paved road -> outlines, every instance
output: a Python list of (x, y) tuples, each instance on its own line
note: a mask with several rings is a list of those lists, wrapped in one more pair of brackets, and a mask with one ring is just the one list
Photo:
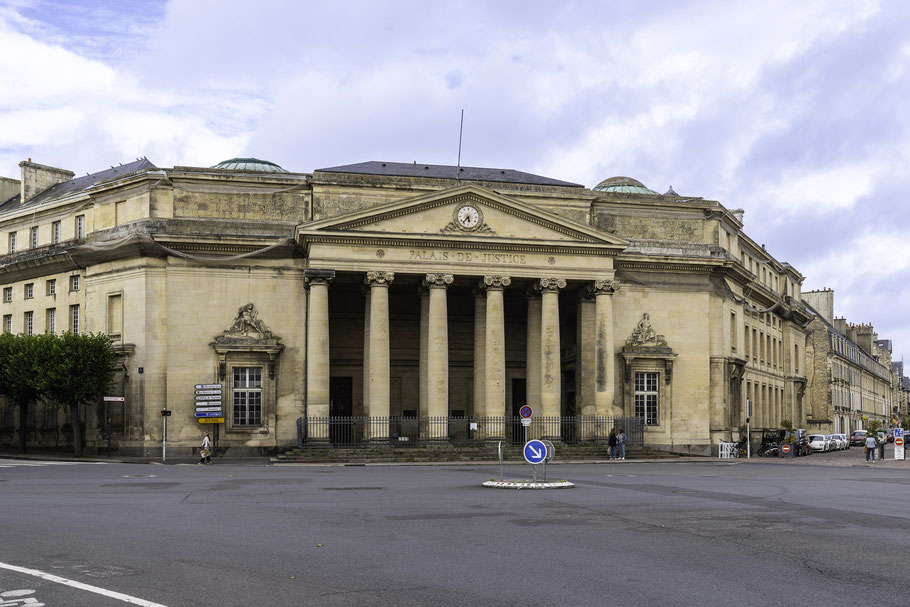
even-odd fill
[[(486, 490), (479, 484), (499, 474), (497, 466), (304, 467), (95, 464), (48, 465), (0, 459), (0, 480), (0, 593), (35, 591), (27, 595), (47, 605), (98, 606), (134, 604), (153, 606), (366, 605), (726, 605), (812, 604), (835, 605), (904, 605), (905, 552), (910, 546), (910, 461), (894, 467), (863, 464), (859, 449), (786, 462), (681, 462), (551, 466), (550, 473), (576, 482), (576, 489), (553, 491)], [(518, 478), (529, 466), (509, 466), (505, 477)], [(70, 587), (59, 580), (72, 580), (88, 587)]]

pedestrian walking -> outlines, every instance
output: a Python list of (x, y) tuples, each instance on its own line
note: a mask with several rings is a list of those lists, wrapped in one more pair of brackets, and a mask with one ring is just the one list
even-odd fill
[(609, 451), (609, 457), (611, 460), (616, 459), (617, 451), (617, 446), (618, 442), (616, 433), (616, 429), (615, 427), (611, 429), (608, 439)]
[(204, 436), (200, 450), (200, 460), (198, 463), (201, 465), (208, 464), (212, 464), (211, 457), (211, 445), (209, 437), (207, 432), (204, 432)]
[(867, 463), (868, 461), (875, 462), (875, 451), (877, 447), (877, 442), (875, 437), (871, 433), (867, 433), (865, 441), (866, 459)]
[(618, 459), (622, 460), (626, 459), (625, 458), (626, 435), (624, 433), (623, 428), (620, 428), (617, 435)]

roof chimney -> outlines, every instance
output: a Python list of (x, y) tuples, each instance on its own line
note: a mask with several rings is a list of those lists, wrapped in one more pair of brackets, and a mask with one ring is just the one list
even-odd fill
[(41, 192), (54, 185), (74, 178), (74, 173), (68, 170), (32, 163), (30, 157), (27, 161), (23, 161), (19, 163), (21, 169), (20, 192), (20, 202), (24, 202)]

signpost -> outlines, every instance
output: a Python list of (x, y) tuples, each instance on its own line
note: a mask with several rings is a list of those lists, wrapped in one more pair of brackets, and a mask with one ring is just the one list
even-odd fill
[(893, 428), (894, 444), (894, 456), (895, 460), (905, 460), (905, 449), (903, 428)]
[(536, 466), (541, 463), (545, 462), (547, 455), (547, 448), (543, 441), (535, 439), (527, 441), (523, 449), (523, 455), (526, 461), (533, 466), (534, 476), (534, 481), (537, 482), (537, 473)]
[[(218, 383), (216, 384), (195, 384), (194, 389), (195, 410), (194, 416), (198, 423), (203, 424), (223, 424), (225, 421), (222, 405), (222, 384)], [(215, 425), (213, 429), (211, 451), (214, 453), (217, 447), (218, 433), (218, 426)]]
[(529, 428), (531, 425), (532, 410), (530, 406), (525, 405), (520, 408), (519, 412), (521, 419), (521, 424), (524, 429), (524, 436), (526, 443), (529, 439)]

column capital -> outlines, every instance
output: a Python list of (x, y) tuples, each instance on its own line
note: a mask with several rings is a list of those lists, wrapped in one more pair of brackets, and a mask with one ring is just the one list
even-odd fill
[(388, 287), (393, 281), (395, 276), (393, 272), (372, 271), (368, 271), (363, 282), (371, 287)]
[(606, 279), (600, 279), (596, 280), (585, 288), (584, 292), (590, 296), (611, 295), (620, 289), (618, 281)]
[(557, 292), (566, 287), (566, 281), (561, 278), (542, 278), (534, 287), (542, 292)]
[(324, 276), (317, 276), (315, 277), (304, 277), (304, 281), (306, 288), (314, 285), (323, 285), (327, 286), (333, 281), (334, 277)]
[(423, 281), (423, 285), (430, 289), (435, 288), (446, 288), (454, 282), (454, 276), (450, 274), (426, 274), (426, 275)]
[(501, 290), (510, 285), (511, 283), (511, 278), (507, 276), (493, 275), (485, 275), (480, 282), (479, 288), (485, 290)]

